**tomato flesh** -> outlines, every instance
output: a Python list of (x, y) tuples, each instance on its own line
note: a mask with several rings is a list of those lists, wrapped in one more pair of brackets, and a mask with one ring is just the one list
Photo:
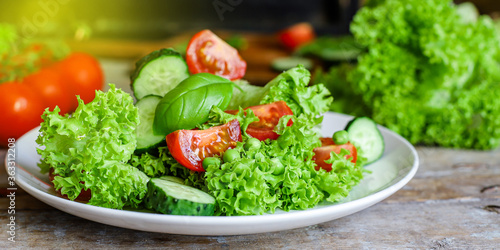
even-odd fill
[(345, 156), (346, 160), (352, 157), (351, 162), (356, 163), (357, 159), (357, 149), (353, 144), (349, 142), (341, 145), (337, 145), (334, 143), (332, 138), (320, 138), (321, 142), (322, 142), (322, 146), (318, 147), (313, 150), (314, 153), (313, 160), (317, 163), (316, 170), (322, 168), (329, 172), (332, 170), (332, 164), (325, 163), (325, 159), (326, 160), (330, 159), (330, 154), (332, 151), (338, 154), (340, 153), (342, 148), (347, 150), (352, 153)]
[(313, 27), (308, 23), (298, 23), (284, 30), (279, 33), (279, 38), (283, 45), (292, 50), (315, 39), (315, 33)]
[(222, 125), (209, 128), (205, 130), (178, 130), (171, 133), (166, 136), (167, 147), (174, 158), (177, 161), (182, 165), (194, 171), (205, 171), (202, 166), (202, 162), (205, 158), (224, 153), (227, 149), (236, 147), (237, 142), (242, 141), (240, 125), (237, 119), (234, 120)]
[(71, 110), (73, 97), (71, 97), (71, 89), (69, 85), (65, 85), (60, 73), (49, 67), (50, 68), (44, 68), (24, 78), (23, 82), (35, 90), (48, 108), (52, 111), (57, 105), (60, 109), (62, 114), (69, 113)]
[(209, 30), (203, 30), (193, 36), (188, 45), (186, 53), (186, 62), (191, 73), (194, 74), (206, 72), (221, 76), (231, 80), (241, 79), (245, 75), (246, 69), (246, 62), (241, 57), (236, 49), (232, 47)]
[[(251, 109), (254, 113), (260, 120), (251, 123), (246, 130), (247, 134), (261, 141), (268, 139), (275, 140), (280, 136), (275, 132), (273, 131), (275, 127), (279, 122), (280, 118), (286, 115), (293, 115), (292, 111), (286, 103), (285, 101), (278, 101), (273, 103), (254, 106), (249, 107), (244, 110)], [(239, 110), (230, 110), (226, 113), (237, 114)], [(290, 119), (287, 124), (287, 126), (291, 126), (294, 122)]]
[[(87, 202), (91, 199), (91, 190), (89, 189), (86, 190), (82, 189), (80, 193), (76, 199), (75, 199), (76, 201)], [(49, 172), (49, 179), (51, 183), (53, 183), (54, 177), (59, 175), (54, 174), (54, 171), (52, 167)], [(55, 191), (62, 197), (66, 199), (69, 199), (67, 195), (65, 195), (61, 194), (61, 193), (60, 189)], [(79, 182), (82, 183), (84, 182)]]
[(78, 95), (86, 104), (94, 99), (96, 90), (102, 90), (104, 82), (104, 74), (99, 62), (92, 56), (88, 54), (79, 52), (74, 52), (54, 66), (60, 73), (65, 82), (69, 85), (72, 91), (72, 110), (76, 109), (78, 105), (77, 99), (74, 95)]

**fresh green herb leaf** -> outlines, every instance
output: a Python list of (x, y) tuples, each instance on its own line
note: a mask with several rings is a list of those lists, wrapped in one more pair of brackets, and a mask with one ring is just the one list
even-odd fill
[(198, 125), (207, 121), (210, 110), (215, 106), (224, 109), (227, 107), (232, 96), (233, 88), (233, 82), (222, 77), (207, 73), (200, 73), (191, 76), (182, 81), (179, 85), (167, 93), (160, 102), (156, 108), (153, 129), (155, 134), (162, 135), (166, 135), (176, 130), (183, 129), (192, 129)]

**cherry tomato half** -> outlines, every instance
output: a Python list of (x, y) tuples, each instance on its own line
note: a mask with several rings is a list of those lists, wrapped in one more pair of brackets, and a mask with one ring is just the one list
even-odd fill
[(32, 90), (29, 86), (16, 82), (0, 83), (0, 109), (2, 113), (2, 121), (0, 124), (0, 146), (8, 146), (8, 138), (18, 138), (30, 130), (38, 126), (42, 121), (41, 116), (44, 110), (45, 106), (43, 102), (34, 90)]
[(176, 160), (182, 165), (194, 171), (205, 171), (202, 166), (202, 162), (205, 158), (224, 153), (227, 149), (236, 147), (236, 142), (242, 141), (240, 126), (239, 122), (235, 119), (223, 125), (217, 126), (204, 130), (178, 130), (167, 135), (166, 138), (167, 146), (174, 159)]
[(315, 33), (313, 27), (308, 23), (298, 23), (284, 30), (279, 33), (279, 38), (282, 43), (288, 48), (293, 50), (298, 47), (315, 39)]
[(75, 95), (79, 95), (86, 104), (94, 99), (96, 90), (102, 90), (104, 81), (104, 77), (102, 69), (98, 61), (92, 56), (86, 53), (74, 52), (58, 63), (55, 67), (60, 73), (63, 79), (72, 89), (72, 110), (76, 109), (78, 103)]
[(232, 47), (209, 30), (203, 30), (193, 36), (188, 45), (186, 53), (186, 61), (190, 72), (194, 74), (206, 72), (221, 76), (231, 80), (241, 79), (245, 75), (246, 67), (246, 62), (241, 57), (236, 49)]
[(341, 145), (337, 145), (334, 143), (332, 138), (320, 138), (321, 142), (322, 142), (322, 146), (314, 149), (314, 153), (313, 160), (317, 163), (316, 170), (319, 170), (321, 167), (327, 171), (331, 171), (332, 167), (332, 164), (325, 163), (325, 160), (328, 160), (332, 151), (338, 154), (342, 148), (347, 149), (351, 154), (345, 156), (347, 160), (352, 157), (351, 162), (356, 163), (357, 159), (357, 150), (354, 145), (349, 142)]
[(72, 107), (72, 100), (76, 97), (72, 97), (72, 90), (69, 86), (65, 84), (59, 72), (50, 67), (48, 68), (44, 68), (24, 78), (23, 82), (34, 90), (37, 91), (36, 92), (44, 102), (46, 107), (52, 110), (57, 106), (61, 109), (61, 113), (64, 114), (70, 112)]
[[(279, 136), (277, 133), (273, 131), (275, 127), (278, 123), (280, 118), (286, 115), (293, 115), (292, 110), (288, 106), (285, 101), (278, 101), (273, 103), (254, 106), (249, 107), (245, 109), (251, 109), (254, 113), (260, 120), (250, 124), (246, 130), (247, 134), (262, 141), (269, 139), (276, 140)], [(239, 110), (231, 110), (225, 112), (232, 114), (237, 114)], [(287, 126), (291, 126), (293, 123), (291, 119), (287, 122)]]

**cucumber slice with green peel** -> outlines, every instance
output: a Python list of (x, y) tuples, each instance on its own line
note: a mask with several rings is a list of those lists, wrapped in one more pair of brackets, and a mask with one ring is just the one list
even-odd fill
[(137, 100), (139, 100), (148, 95), (153, 95), (164, 96), (169, 91), (178, 85), (183, 80), (189, 76), (187, 64), (180, 54), (174, 50), (169, 48), (170, 49), (162, 49), (154, 51), (144, 57), (137, 62), (135, 71), (131, 74), (131, 88)]
[(382, 156), (385, 148), (385, 145), (383, 137), (375, 122), (371, 119), (367, 117), (356, 117), (347, 124), (345, 130), (347, 130), (351, 142), (356, 146), (360, 147), (361, 149), (362, 156), (367, 159), (366, 164), (372, 163), (378, 159)]
[(278, 58), (273, 60), (271, 64), (271, 66), (274, 70), (279, 71), (285, 71), (295, 67), (299, 65), (302, 65), (307, 69), (311, 70), (313, 67), (313, 61), (310, 59), (302, 57), (281, 57), (283, 58)]
[(214, 214), (215, 204), (215, 198), (207, 193), (195, 188), (183, 184), (159, 178), (152, 178), (148, 183), (148, 191), (145, 200), (145, 204), (148, 209), (152, 209), (163, 214), (199, 216), (210, 216)]
[(160, 135), (153, 134), (153, 124), (155, 113), (156, 107), (160, 101), (161, 101), (162, 97), (153, 95), (148, 95), (137, 102), (135, 105), (138, 109), (138, 111), (140, 122), (136, 130), (137, 143), (135, 153), (138, 154), (143, 153), (158, 147), (160, 145), (165, 142), (165, 137)]

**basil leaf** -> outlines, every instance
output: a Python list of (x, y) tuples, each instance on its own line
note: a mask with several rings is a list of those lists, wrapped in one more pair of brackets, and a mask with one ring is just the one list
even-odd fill
[(232, 97), (233, 83), (228, 79), (208, 73), (200, 73), (191, 76), (182, 81), (173, 89), (165, 95), (156, 108), (153, 129), (154, 133), (160, 135), (166, 135), (180, 129), (193, 129), (194, 127), (207, 121), (209, 113), (212, 107), (215, 106), (224, 110), (228, 105)]

